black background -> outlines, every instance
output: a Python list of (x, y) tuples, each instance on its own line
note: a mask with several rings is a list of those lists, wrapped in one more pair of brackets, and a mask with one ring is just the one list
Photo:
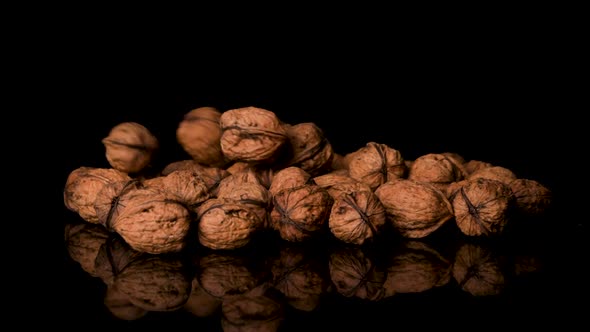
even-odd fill
[[(41, 78), (34, 83), (41, 88), (40, 102), (51, 107), (39, 109), (38, 123), (53, 123), (43, 128), (55, 148), (43, 159), (52, 167), (48, 195), (50, 226), (40, 221), (44, 236), (43, 254), (33, 253), (39, 263), (38, 271), (47, 271), (47, 288), (51, 294), (42, 306), (48, 320), (67, 326), (67, 322), (82, 320), (116, 325), (102, 306), (102, 286), (69, 261), (63, 246), (63, 225), (77, 217), (63, 205), (62, 191), (68, 173), (80, 166), (108, 167), (101, 141), (113, 126), (126, 120), (142, 123), (158, 137), (161, 147), (153, 166), (189, 158), (175, 140), (175, 131), (184, 114), (197, 106), (213, 106), (222, 111), (245, 106), (257, 106), (274, 112), (287, 123), (313, 122), (322, 128), (336, 151), (342, 154), (356, 150), (370, 141), (388, 144), (410, 160), (430, 152), (456, 152), (468, 159), (482, 160), (511, 169), (520, 177), (536, 179), (555, 192), (554, 235), (545, 244), (556, 252), (554, 269), (530, 288), (529, 300), (522, 303), (525, 308), (541, 298), (552, 305), (525, 310), (528, 318), (537, 309), (547, 317), (565, 303), (569, 304), (585, 286), (580, 281), (578, 266), (588, 218), (581, 217), (572, 191), (585, 182), (579, 146), (583, 136), (579, 102), (581, 88), (576, 83), (578, 46), (560, 32), (547, 26), (540, 30), (530, 29), (526, 25), (517, 30), (477, 29), (428, 30), (388, 34), (379, 29), (364, 32), (324, 33), (313, 39), (268, 36), (260, 39), (244, 34), (204, 40), (201, 34), (181, 40), (149, 33), (142, 35), (84, 31), (81, 37), (72, 35), (55, 40), (54, 52), (42, 60)], [(445, 305), (443, 297), (426, 298), (429, 314), (437, 313), (436, 304)], [(447, 323), (459, 322), (446, 311), (436, 319), (448, 319)], [(421, 303), (418, 297), (412, 305), (420, 311)], [(494, 304), (481, 304), (481, 310), (491, 309)], [(577, 311), (572, 309), (565, 317), (572, 319)], [(332, 318), (339, 316), (339, 312), (329, 312)]]

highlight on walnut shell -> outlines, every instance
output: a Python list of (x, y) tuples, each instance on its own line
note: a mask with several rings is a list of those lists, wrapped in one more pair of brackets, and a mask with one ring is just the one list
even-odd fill
[(109, 163), (113, 168), (123, 172), (132, 174), (138, 173), (148, 166), (152, 160), (154, 152), (158, 149), (159, 145), (158, 139), (144, 126), (135, 122), (124, 122), (113, 127), (107, 136), (102, 141), (106, 151), (106, 157)]
[(386, 209), (387, 216), (396, 231), (406, 238), (423, 238), (434, 232), (453, 217), (453, 208), (450, 203), (445, 194), (435, 187), (428, 183), (414, 181), (407, 179), (396, 179), (398, 180), (389, 181), (380, 186), (375, 193)]
[(331, 168), (334, 152), (330, 143), (320, 128), (314, 123), (308, 122), (292, 125), (287, 127), (286, 132), (288, 140), (289, 159), (286, 166), (295, 166), (304, 170), (313, 176), (326, 172)]
[(463, 234), (470, 236), (491, 236), (501, 234), (508, 222), (511, 216), (511, 209), (513, 206), (513, 195), (509, 186), (497, 180), (482, 178), (476, 178), (476, 179), (463, 182), (462, 186), (458, 188), (452, 199), (453, 209), (456, 223)]
[(351, 154), (350, 161), (348, 165), (349, 173), (351, 177), (369, 185), (372, 190), (376, 190), (380, 185), (388, 181), (405, 177), (407, 169), (402, 156), (399, 151), (384, 144), (373, 142), (369, 142), (363, 147)]
[(420, 156), (413, 161), (408, 173), (408, 179), (421, 182), (427, 182), (432, 184), (438, 188), (444, 191), (446, 187), (451, 183), (459, 181), (463, 179), (466, 173), (462, 166), (458, 157), (452, 155), (448, 156), (444, 154), (434, 153), (430, 153), (425, 155)]
[(384, 295), (384, 290), (383, 286), (386, 279), (386, 271), (380, 266), (376, 264), (376, 261), (359, 247), (352, 247), (346, 246), (338, 248), (331, 253), (329, 257), (329, 271), (331, 280), (338, 293), (346, 297), (356, 297), (364, 300), (377, 301), (382, 299)]
[(176, 131), (176, 137), (178, 142), (187, 154), (191, 156), (193, 160), (199, 164), (216, 167), (221, 167), (226, 163), (225, 156), (223, 155), (220, 142), (222, 133), (220, 124), (221, 112), (213, 107), (200, 107), (192, 110), (185, 114)]
[(506, 285), (506, 279), (505, 272), (499, 259), (492, 249), (482, 244), (472, 243), (464, 243), (457, 251), (455, 256), (452, 270), (452, 274), (459, 287), (464, 291), (469, 293), (474, 296), (493, 296), (502, 293)]
[(242, 161), (264, 163), (270, 163), (276, 160), (284, 147), (288, 139), (284, 127), (274, 112), (265, 109), (254, 107), (245, 107), (224, 111), (220, 118), (220, 122), (222, 133), (220, 140), (222, 152), (230, 161)]

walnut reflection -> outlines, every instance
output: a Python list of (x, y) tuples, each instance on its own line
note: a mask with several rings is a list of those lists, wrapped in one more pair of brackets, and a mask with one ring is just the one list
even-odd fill
[(499, 295), (504, 291), (506, 282), (506, 272), (500, 258), (491, 245), (484, 242), (465, 242), (459, 248), (456, 253), (452, 270), (452, 274), (459, 287), (464, 291), (476, 296), (488, 296)]
[(279, 329), (284, 320), (284, 305), (282, 300), (268, 284), (263, 284), (242, 294), (228, 296), (223, 300), (222, 307), (222, 315), (221, 324), (223, 331), (228, 332), (238, 331), (243, 332), (253, 331), (274, 332)]
[(85, 223), (67, 224), (64, 230), (66, 250), (71, 259), (79, 264), (82, 269), (93, 277), (97, 277), (97, 274), (95, 270), (95, 260), (101, 248), (109, 237), (109, 233), (105, 228), (100, 225), (88, 223), (84, 222)]

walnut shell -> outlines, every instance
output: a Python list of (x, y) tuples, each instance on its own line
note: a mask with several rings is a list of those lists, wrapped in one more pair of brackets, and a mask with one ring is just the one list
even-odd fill
[(274, 332), (278, 331), (284, 319), (284, 305), (274, 296), (268, 296), (265, 294), (258, 294), (254, 291), (247, 293), (234, 296), (224, 301), (221, 309), (222, 313), (221, 326), (224, 332), (230, 332), (237, 331), (242, 332), (254, 331), (269, 332)]
[(81, 223), (79, 224), (67, 224), (65, 228), (65, 241), (68, 254), (74, 261), (78, 263), (83, 270), (93, 277), (97, 277), (95, 270), (95, 261), (101, 247), (107, 240), (110, 234), (102, 226), (88, 223)]
[(144, 126), (138, 123), (132, 122), (124, 122), (113, 127), (107, 136), (102, 141), (106, 151), (106, 157), (109, 163), (113, 168), (126, 173), (137, 173), (144, 169), (152, 160), (154, 151), (158, 149), (159, 144), (157, 138)]
[(241, 294), (251, 290), (262, 283), (262, 274), (257, 271), (248, 259), (238, 254), (226, 253), (209, 253), (199, 259), (197, 278), (199, 283), (205, 292), (218, 299), (224, 299), (232, 295)]
[(331, 280), (338, 293), (346, 297), (356, 297), (365, 300), (376, 301), (382, 299), (384, 295), (384, 290), (383, 285), (386, 279), (386, 274), (385, 270), (376, 264), (373, 258), (369, 256), (359, 247), (343, 247), (337, 249), (329, 255), (329, 271)]
[(119, 234), (134, 250), (155, 254), (181, 251), (186, 245), (186, 237), (188, 233), (191, 221), (190, 212), (179, 202), (170, 198), (169, 194), (152, 188), (145, 188), (132, 190), (122, 195), (118, 202), (121, 207), (116, 218), (111, 221), (111, 228)]
[(348, 194), (344, 194), (334, 199), (330, 214), (328, 223), (330, 231), (335, 237), (344, 242), (360, 245), (370, 241), (374, 241), (382, 233), (387, 220), (384, 206), (375, 194), (369, 190), (359, 190)]
[(337, 153), (334, 152), (333, 155), (331, 165), (331, 170), (344, 170), (348, 171), (348, 165), (344, 158), (345, 158), (344, 155)]
[(212, 197), (212, 196), (207, 185), (197, 170), (177, 170), (167, 175), (147, 180), (143, 183), (147, 187), (152, 187), (167, 193), (179, 202), (189, 207), (198, 205)]
[(497, 180), (502, 182), (508, 185), (513, 180), (517, 179), (517, 176), (510, 170), (504, 167), (498, 166), (492, 166), (483, 168), (482, 168), (470, 174), (466, 179), (471, 180), (481, 178)]
[(113, 286), (115, 279), (125, 268), (129, 264), (144, 253), (138, 251), (133, 249), (116, 233), (110, 233), (110, 235), (106, 242), (101, 246), (95, 260), (94, 264), (95, 274), (109, 287)]
[(465, 172), (462, 167), (455, 157), (448, 157), (443, 154), (432, 153), (423, 155), (415, 159), (408, 173), (408, 179), (421, 182), (427, 182), (432, 184), (443, 191), (450, 183), (462, 180), (465, 176)]
[(94, 202), (94, 206), (99, 223), (107, 229), (112, 231), (112, 221), (117, 218), (118, 215), (123, 206), (119, 203), (122, 196), (130, 191), (143, 188), (143, 184), (139, 180), (133, 179), (126, 181), (119, 181), (106, 184), (98, 193)]
[(219, 167), (223, 166), (226, 162), (225, 157), (222, 152), (220, 143), (222, 131), (220, 125), (221, 112), (213, 107), (199, 107), (185, 114), (183, 119), (179, 124), (176, 131), (176, 137), (178, 142), (187, 153), (192, 157), (195, 162), (208, 166)]
[(469, 160), (463, 164), (463, 166), (467, 174), (469, 175), (481, 169), (490, 167), (494, 166), (490, 163), (478, 160)]
[(399, 151), (386, 145), (373, 142), (369, 142), (363, 147), (356, 151), (352, 156), (348, 167), (350, 176), (368, 185), (374, 190), (382, 184), (390, 180), (405, 177), (407, 170), (403, 159)]
[(452, 274), (461, 289), (475, 296), (488, 296), (501, 294), (505, 287), (505, 273), (502, 268), (501, 263), (492, 250), (479, 244), (465, 243), (457, 250), (452, 269)]
[(378, 188), (375, 193), (385, 208), (388, 218), (392, 223), (393, 227), (404, 237), (409, 238), (423, 238), (429, 235), (438, 229), (447, 221), (453, 217), (453, 209), (445, 194), (430, 184), (406, 179), (397, 179), (385, 183)]
[(459, 192), (454, 197), (452, 202), (456, 223), (463, 234), (470, 236), (489, 236), (502, 233), (509, 219), (510, 209), (513, 203), (513, 196), (510, 187), (497, 180), (482, 178), (478, 178), (471, 180), (460, 188)]
[(313, 178), (314, 183), (318, 185), (328, 191), (332, 198), (336, 199), (342, 194), (350, 194), (357, 191), (366, 190), (371, 191), (371, 188), (366, 184), (350, 177), (348, 174), (343, 174), (338, 171), (334, 171)]
[(107, 184), (120, 181), (128, 181), (132, 179), (126, 174), (114, 169), (97, 168), (89, 167), (79, 167), (70, 173), (66, 181), (64, 192), (64, 202), (66, 207), (70, 210), (77, 213), (86, 221), (92, 223), (99, 223), (99, 219), (96, 212), (94, 204), (100, 190)]
[(291, 157), (287, 163), (287, 166), (294, 166), (299, 167), (313, 176), (326, 172), (331, 168), (334, 154), (331, 144), (325, 136), (322, 130), (314, 123), (308, 122), (293, 125), (288, 127), (286, 131)]
[(223, 154), (230, 160), (235, 161), (260, 162), (270, 163), (276, 159), (287, 141), (286, 132), (276, 114), (268, 110), (255, 107), (244, 107), (225, 111), (220, 118), (220, 123), (222, 131), (222, 135), (220, 141)]
[(310, 184), (311, 176), (308, 172), (298, 167), (294, 166), (290, 166), (282, 169), (275, 173), (273, 179), (269, 188), (270, 195), (275, 195), (279, 192), (283, 190), (295, 188)]
[(187, 161), (179, 161), (168, 164), (160, 174), (165, 176), (177, 170), (183, 170), (192, 171), (196, 177), (199, 177), (205, 184), (209, 193), (213, 196), (217, 196), (217, 188), (222, 179), (230, 175), (228, 171), (218, 167), (211, 167), (199, 164), (191, 160)]
[(521, 178), (512, 181), (509, 184), (515, 199), (515, 205), (517, 210), (524, 215), (537, 216), (544, 214), (548, 210), (552, 203), (552, 191), (539, 182), (535, 180)]

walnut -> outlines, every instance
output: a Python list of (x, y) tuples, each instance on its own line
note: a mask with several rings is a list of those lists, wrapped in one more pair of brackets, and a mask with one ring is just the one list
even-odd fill
[(107, 288), (103, 301), (105, 306), (110, 312), (113, 316), (121, 320), (131, 321), (139, 319), (145, 316), (149, 311), (139, 307), (132, 303), (130, 299), (125, 293), (121, 292), (117, 286), (114, 285)]
[(281, 325), (284, 320), (284, 307), (281, 301), (279, 301), (278, 297), (270, 292), (265, 292), (265, 287), (261, 287), (247, 293), (233, 296), (225, 300), (222, 305), (222, 315), (221, 326), (224, 332), (230, 332), (236, 331), (245, 332), (250, 331), (273, 332), (279, 331)]
[(403, 159), (400, 152), (386, 145), (373, 142), (369, 142), (363, 147), (356, 151), (352, 156), (349, 165), (349, 173), (351, 177), (367, 184), (374, 190), (382, 184), (390, 180), (405, 177), (407, 170)]
[(147, 188), (152, 187), (167, 193), (177, 201), (189, 207), (197, 206), (213, 196), (209, 191), (207, 184), (199, 174), (199, 171), (195, 170), (177, 170), (167, 175), (154, 178), (144, 181), (144, 184)]
[(430, 244), (424, 241), (414, 240), (402, 241), (401, 245), (394, 247), (388, 261), (387, 275), (387, 279), (384, 285), (386, 297), (401, 293), (416, 293), (425, 291), (448, 284), (451, 279), (452, 262), (445, 258)]
[(461, 289), (475, 296), (488, 296), (501, 294), (505, 287), (505, 274), (500, 261), (491, 249), (480, 244), (470, 243), (464, 243), (457, 251), (454, 261), (452, 271), (453, 278), (455, 279)]
[(374, 259), (366, 254), (360, 247), (340, 247), (330, 254), (329, 261), (329, 271), (331, 280), (338, 293), (346, 297), (356, 297), (365, 300), (376, 301), (382, 299), (384, 295), (384, 290), (383, 286), (386, 279), (386, 272), (381, 266), (377, 265)]
[(482, 168), (470, 174), (466, 179), (471, 180), (481, 178), (497, 180), (507, 184), (518, 178), (512, 171), (504, 167), (498, 166), (492, 166), (488, 167)]
[(552, 191), (539, 182), (535, 180), (521, 178), (511, 181), (509, 184), (515, 199), (516, 210), (524, 215), (537, 216), (544, 214), (548, 210), (552, 203)]
[(465, 172), (461, 165), (456, 157), (448, 157), (443, 154), (430, 153), (430, 154), (423, 155), (415, 159), (408, 173), (408, 179), (415, 180), (415, 181), (431, 183), (441, 190), (444, 190), (450, 183), (462, 180), (465, 176)]
[(485, 178), (476, 178), (465, 183), (454, 196), (452, 202), (456, 223), (463, 234), (470, 236), (487, 236), (496, 235), (502, 233), (509, 219), (510, 209), (513, 203), (513, 196), (510, 187), (499, 181)]
[(287, 167), (280, 170), (274, 175), (273, 179), (269, 188), (269, 192), (273, 195), (275, 195), (283, 190), (295, 188), (300, 187), (307, 184), (311, 184), (311, 175), (307, 172), (301, 168), (294, 166), (290, 166), (292, 167)]
[(95, 261), (101, 247), (107, 240), (110, 234), (104, 228), (98, 225), (87, 223), (79, 223), (77, 224), (67, 224), (65, 227), (65, 242), (67, 251), (72, 260), (78, 263), (83, 270), (93, 277), (97, 277), (95, 270)]
[(102, 141), (105, 147), (107, 160), (112, 167), (122, 172), (133, 174), (141, 171), (151, 163), (154, 152), (158, 149), (159, 145), (157, 138), (144, 126), (138, 123), (132, 122), (124, 122), (113, 127), (107, 136)]
[(221, 148), (224, 155), (231, 161), (262, 162), (269, 163), (277, 159), (287, 140), (286, 132), (276, 114), (268, 110), (255, 107), (246, 107), (224, 111), (220, 117), (220, 121), (222, 132), (221, 141)]
[(270, 186), (274, 177), (276, 170), (266, 165), (248, 163), (244, 162), (236, 162), (226, 169), (231, 174), (238, 173), (247, 170), (252, 170), (256, 175), (259, 181), (267, 190)]
[(227, 199), (210, 199), (202, 204), (196, 211), (198, 221), (198, 237), (199, 243), (206, 247), (213, 249), (236, 249), (247, 245), (250, 241), (253, 235), (265, 226), (267, 213), (261, 216), (260, 207), (246, 203), (242, 203)]
[(125, 267), (138, 257), (145, 254), (131, 248), (117, 233), (110, 233), (109, 238), (100, 247), (94, 262), (95, 275), (101, 279), (106, 285), (110, 287), (114, 285), (115, 278), (125, 269)]
[(335, 237), (344, 242), (361, 245), (367, 242), (373, 241), (382, 234), (386, 223), (386, 214), (384, 206), (375, 194), (369, 190), (359, 190), (349, 193), (345, 193), (334, 199), (329, 218), (328, 224), (331, 232)]
[(132, 180), (112, 182), (103, 186), (102, 188), (96, 196), (94, 203), (94, 207), (98, 218), (98, 223), (110, 230), (112, 230), (112, 221), (117, 218), (118, 214), (123, 206), (120, 203), (120, 198), (125, 194), (136, 189), (143, 188), (143, 184), (137, 179), (132, 179)]
[(345, 158), (344, 155), (337, 153), (334, 152), (333, 155), (330, 169), (333, 170), (344, 170), (348, 171), (348, 165), (344, 158)]
[(256, 267), (247, 257), (234, 252), (213, 252), (205, 255), (199, 259), (196, 277), (203, 290), (212, 296), (219, 299), (224, 299), (232, 295), (241, 294), (253, 289), (262, 283), (264, 274), (257, 270)]
[(228, 171), (218, 167), (211, 167), (199, 164), (191, 160), (187, 161), (179, 161), (168, 164), (160, 174), (165, 176), (175, 171), (180, 170), (192, 171), (195, 176), (200, 178), (200, 180), (204, 182), (208, 192), (213, 196), (217, 196), (217, 188), (222, 179), (230, 175)]
[(217, 198), (233, 200), (237, 202), (251, 204), (266, 209), (269, 204), (271, 199), (269, 191), (262, 185), (258, 176), (253, 169), (245, 169), (245, 170), (232, 174), (221, 181), (218, 188)]
[(221, 112), (213, 107), (199, 107), (185, 114), (183, 120), (180, 122), (176, 131), (176, 137), (178, 142), (187, 153), (192, 157), (195, 162), (208, 166), (221, 167), (226, 163), (225, 157), (222, 152), (220, 143), (222, 131), (220, 125)]
[(347, 174), (344, 174), (339, 171), (334, 171), (313, 178), (314, 182), (321, 187), (327, 190), (331, 197), (335, 199), (339, 197), (342, 193), (349, 194), (358, 191), (367, 190), (372, 191), (370, 187), (366, 184), (358, 180), (354, 179)]
[(469, 160), (463, 164), (463, 166), (467, 174), (469, 175), (481, 169), (490, 167), (494, 166), (490, 163), (478, 160)]
[(393, 227), (404, 237), (409, 238), (422, 238), (429, 235), (438, 229), (447, 221), (453, 217), (453, 209), (445, 194), (430, 184), (406, 179), (397, 179), (385, 183), (378, 188), (375, 193), (385, 208), (388, 218), (392, 223)]
[(190, 228), (191, 218), (189, 210), (176, 200), (172, 199), (167, 193), (151, 188), (142, 188), (127, 191), (119, 197), (113, 207), (118, 212), (115, 218), (111, 218), (107, 227), (117, 232), (134, 250), (155, 254), (181, 251), (186, 245), (186, 237)]
[(132, 179), (126, 174), (114, 169), (97, 168), (89, 167), (79, 167), (70, 173), (66, 181), (64, 192), (64, 202), (66, 207), (70, 210), (77, 213), (86, 221), (92, 223), (99, 223), (99, 219), (96, 212), (94, 204), (99, 191), (107, 184), (120, 181), (128, 181)]
[(309, 122), (292, 125), (288, 127), (286, 131), (288, 139), (288, 145), (290, 152), (290, 158), (286, 166), (295, 166), (304, 170), (313, 176), (318, 175), (327, 171), (331, 168), (334, 154), (331, 144), (325, 136), (322, 130), (316, 124)]
[(466, 162), (463, 156), (455, 152), (443, 152), (439, 154), (441, 154), (448, 158), (456, 164), (461, 165), (462, 165)]

